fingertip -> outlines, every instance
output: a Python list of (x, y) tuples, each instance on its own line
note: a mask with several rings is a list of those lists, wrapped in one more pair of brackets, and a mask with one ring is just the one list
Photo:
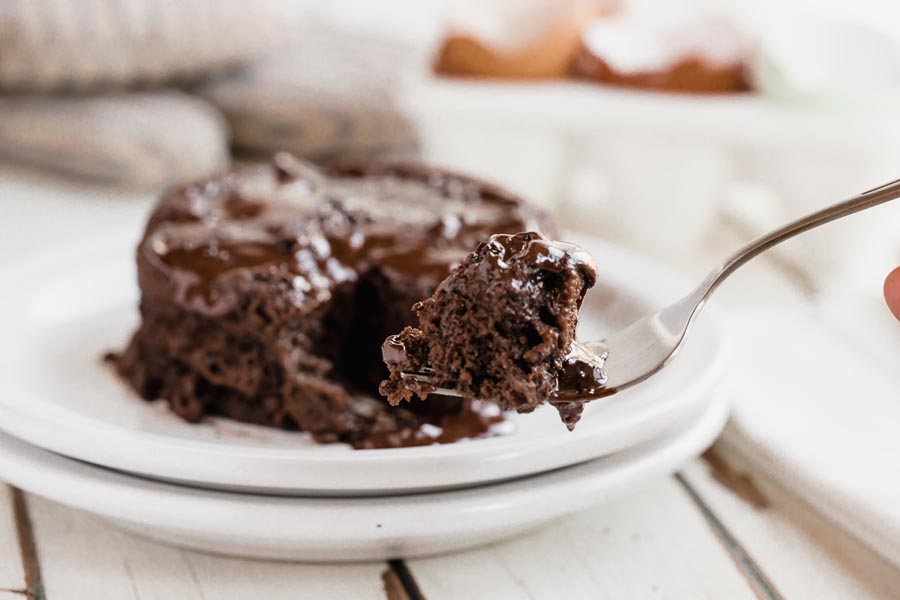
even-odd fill
[(889, 274), (884, 283), (884, 295), (888, 306), (893, 314), (900, 320), (900, 266)]

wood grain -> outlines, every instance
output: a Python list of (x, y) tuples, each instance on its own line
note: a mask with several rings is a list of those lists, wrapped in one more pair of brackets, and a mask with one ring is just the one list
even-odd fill
[(750, 588), (692, 503), (673, 479), (658, 481), (641, 492), (610, 505), (602, 506), (563, 519), (554, 526), (519, 539), (470, 552), (443, 557), (410, 561), (410, 568), (428, 600), (451, 598), (550, 598), (593, 599), (648, 598), (653, 597), (755, 599)]
[[(0, 592), (15, 590), (26, 590), (25, 574), (22, 561), (12, 500), (12, 491), (10, 487), (4, 484), (0, 484)], [(0, 598), (5, 600), (2, 594)]]
[(158, 544), (123, 533), (98, 518), (30, 495), (29, 500), (47, 598), (53, 600), (108, 598), (119, 600), (224, 600), (258, 598), (268, 600), (295, 600), (299, 598), (327, 598), (335, 600), (384, 599), (381, 574), (387, 565), (383, 563), (352, 565), (321, 565), (252, 561), (207, 555)]
[[(745, 547), (765, 569), (768, 576), (787, 598), (816, 598), (821, 600), (900, 598), (900, 573), (881, 557), (838, 529), (801, 501), (761, 476), (754, 477), (755, 484), (767, 498), (767, 508), (757, 508), (718, 482), (710, 473), (707, 466), (698, 462), (687, 467), (685, 476), (703, 495)], [(739, 468), (739, 462), (731, 468)]]
[(23, 492), (16, 488), (11, 488), (11, 500), (15, 522), (21, 563), (25, 578), (25, 593), (31, 597), (43, 598), (43, 586), (40, 565), (37, 553), (33, 528), (26, 500)]

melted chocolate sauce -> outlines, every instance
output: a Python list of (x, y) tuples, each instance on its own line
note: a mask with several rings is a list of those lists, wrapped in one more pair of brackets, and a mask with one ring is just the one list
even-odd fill
[(228, 243), (190, 248), (181, 247), (165, 251), (161, 256), (164, 263), (174, 268), (177, 274), (174, 280), (179, 294), (185, 302), (191, 302), (199, 297), (209, 306), (213, 306), (218, 299), (213, 285), (219, 276), (235, 269), (244, 268), (253, 268), (269, 265), (286, 264), (291, 258), (291, 254), (276, 244), (251, 242), (243, 243)]
[[(478, 187), (475, 183), (442, 176), (425, 176), (432, 171), (424, 170), (418, 175), (421, 182), (451, 196), (445, 203), (443, 215), (438, 205), (423, 212), (436, 222), (423, 234), (411, 224), (407, 231), (398, 225), (390, 214), (375, 220), (365, 211), (391, 202), (395, 194), (408, 194), (413, 208), (424, 191), (392, 178), (395, 174), (417, 173), (412, 166), (402, 167), (377, 172), (381, 180), (337, 180), (332, 191), (320, 180), (318, 184), (324, 191), (310, 186), (285, 192), (287, 198), (280, 202), (247, 199), (255, 190), (228, 189), (222, 204), (225, 218), (241, 223), (240, 229), (219, 228), (214, 234), (208, 226), (199, 226), (203, 219), (189, 213), (190, 219), (179, 220), (177, 213), (169, 220), (174, 226), (158, 245), (151, 245), (164, 264), (171, 268), (182, 301), (195, 308), (207, 306), (218, 310), (215, 285), (218, 278), (233, 270), (272, 267), (303, 274), (306, 265), (299, 265), (290, 248), (322, 242), (326, 247), (315, 250), (318, 271), (329, 273), (329, 257), (354, 272), (366, 271), (375, 266), (438, 283), (468, 254), (470, 240), (473, 246), (490, 233), (507, 229), (516, 231), (529, 225), (526, 219), (510, 214), (509, 199), (501, 195), (490, 196), (490, 202), (476, 204)], [(307, 181), (322, 177), (292, 158), (278, 156), (274, 166), (276, 187), (289, 189), (300, 179)], [(303, 219), (312, 231), (297, 238), (297, 233), (284, 226), (293, 219)], [(347, 194), (344, 199), (328, 194)], [(299, 200), (292, 200), (292, 194), (299, 194)]]
[(594, 356), (576, 342), (569, 355), (565, 358), (562, 368), (557, 376), (557, 389), (549, 402), (558, 410), (561, 418), (571, 432), (581, 416), (586, 402), (610, 395), (617, 391), (613, 388), (606, 387), (607, 376), (604, 370), (606, 355)]
[[(586, 278), (586, 288), (593, 286), (596, 281), (596, 266), (592, 257), (580, 247), (573, 244), (550, 240), (538, 233), (528, 232), (513, 235), (505, 234), (494, 235), (487, 241), (480, 244), (477, 251), (492, 268), (492, 277), (509, 280), (512, 272), (505, 267), (516, 261), (525, 261), (543, 271), (552, 272), (560, 272), (573, 267), (578, 268)], [(504, 278), (504, 273), (509, 273)], [(522, 282), (521, 287), (527, 282)]]
[(249, 219), (259, 216), (266, 206), (261, 203), (249, 201), (239, 196), (232, 196), (225, 201), (224, 205), (229, 217), (236, 220)]
[(395, 334), (388, 337), (382, 345), (382, 355), (383, 361), (387, 364), (404, 364), (408, 362), (409, 356), (405, 344), (401, 341), (400, 336)]
[(607, 378), (604, 368), (605, 356), (595, 358), (575, 344), (572, 351), (564, 360), (562, 368), (557, 377), (557, 390), (554, 397), (559, 400), (575, 400), (583, 398), (595, 398), (609, 395), (609, 390), (606, 386)]
[(499, 261), (508, 262), (515, 260), (522, 260), (541, 269), (561, 270), (573, 264), (588, 265), (594, 266), (594, 262), (588, 253), (578, 246), (562, 242), (550, 240), (540, 234), (533, 232), (526, 232), (513, 235), (502, 234), (493, 236), (482, 245), (487, 251), (488, 255), (494, 257), (495, 264), (500, 264)]
[(500, 434), (495, 427), (504, 421), (503, 414), (495, 404), (488, 402), (473, 400), (466, 401), (458, 412), (446, 414), (438, 417), (434, 420), (388, 432), (376, 432), (353, 444), (356, 449), (369, 449), (426, 446), (426, 445), (451, 443), (466, 439), (489, 437)]

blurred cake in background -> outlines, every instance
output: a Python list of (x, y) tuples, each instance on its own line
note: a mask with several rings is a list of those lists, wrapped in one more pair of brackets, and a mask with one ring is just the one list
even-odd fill
[(584, 29), (573, 68), (576, 76), (610, 85), (673, 92), (698, 93), (725, 93), (749, 90), (746, 70), (748, 48), (740, 32), (729, 21), (716, 17), (686, 14), (679, 17), (647, 11), (624, 11), (617, 14), (595, 20)]
[(434, 70), (441, 75), (495, 78), (537, 79), (566, 77), (573, 57), (577, 49), (581, 32), (586, 24), (601, 15), (614, 10), (613, 1), (591, 0), (505, 0), (486, 4), (467, 1), (455, 3), (447, 18), (445, 36), (436, 54)]

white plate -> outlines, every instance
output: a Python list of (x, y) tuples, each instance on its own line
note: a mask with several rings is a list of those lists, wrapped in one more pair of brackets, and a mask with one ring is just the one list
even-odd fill
[[(569, 433), (549, 406), (529, 416), (513, 415), (514, 433), (505, 436), (430, 447), (356, 451), (343, 444), (317, 445), (308, 436), (214, 418), (192, 426), (169, 413), (163, 402), (147, 403), (139, 399), (100, 362), (102, 352), (123, 347), (136, 323), (137, 290), (134, 281), (133, 238), (121, 237), (89, 240), (25, 260), (2, 270), (0, 280), (10, 282), (0, 300), (0, 429), (32, 444), (80, 460), (143, 475), (217, 488), (304, 495), (365, 495), (444, 489), (523, 476), (582, 462), (622, 450), (671, 430), (710, 401), (723, 361), (718, 329), (711, 315), (704, 315), (682, 355), (664, 372), (638, 387), (589, 406), (575, 432)], [(668, 272), (615, 246), (591, 238), (579, 239), (596, 257), (602, 277), (601, 285), (586, 299), (580, 336), (592, 339), (680, 296), (686, 286)]]
[(273, 559), (320, 561), (372, 560), (443, 553), (494, 542), (539, 526), (568, 513), (606, 502), (647, 481), (673, 472), (712, 443), (724, 424), (729, 409), (726, 395), (721, 394), (689, 427), (616, 455), (545, 474), (482, 487), (438, 493), (374, 498), (295, 498), (242, 494), (183, 487), (128, 475), (64, 458), (0, 433), (0, 477), (24, 490), (107, 517), (126, 529), (166, 542), (214, 553)]

